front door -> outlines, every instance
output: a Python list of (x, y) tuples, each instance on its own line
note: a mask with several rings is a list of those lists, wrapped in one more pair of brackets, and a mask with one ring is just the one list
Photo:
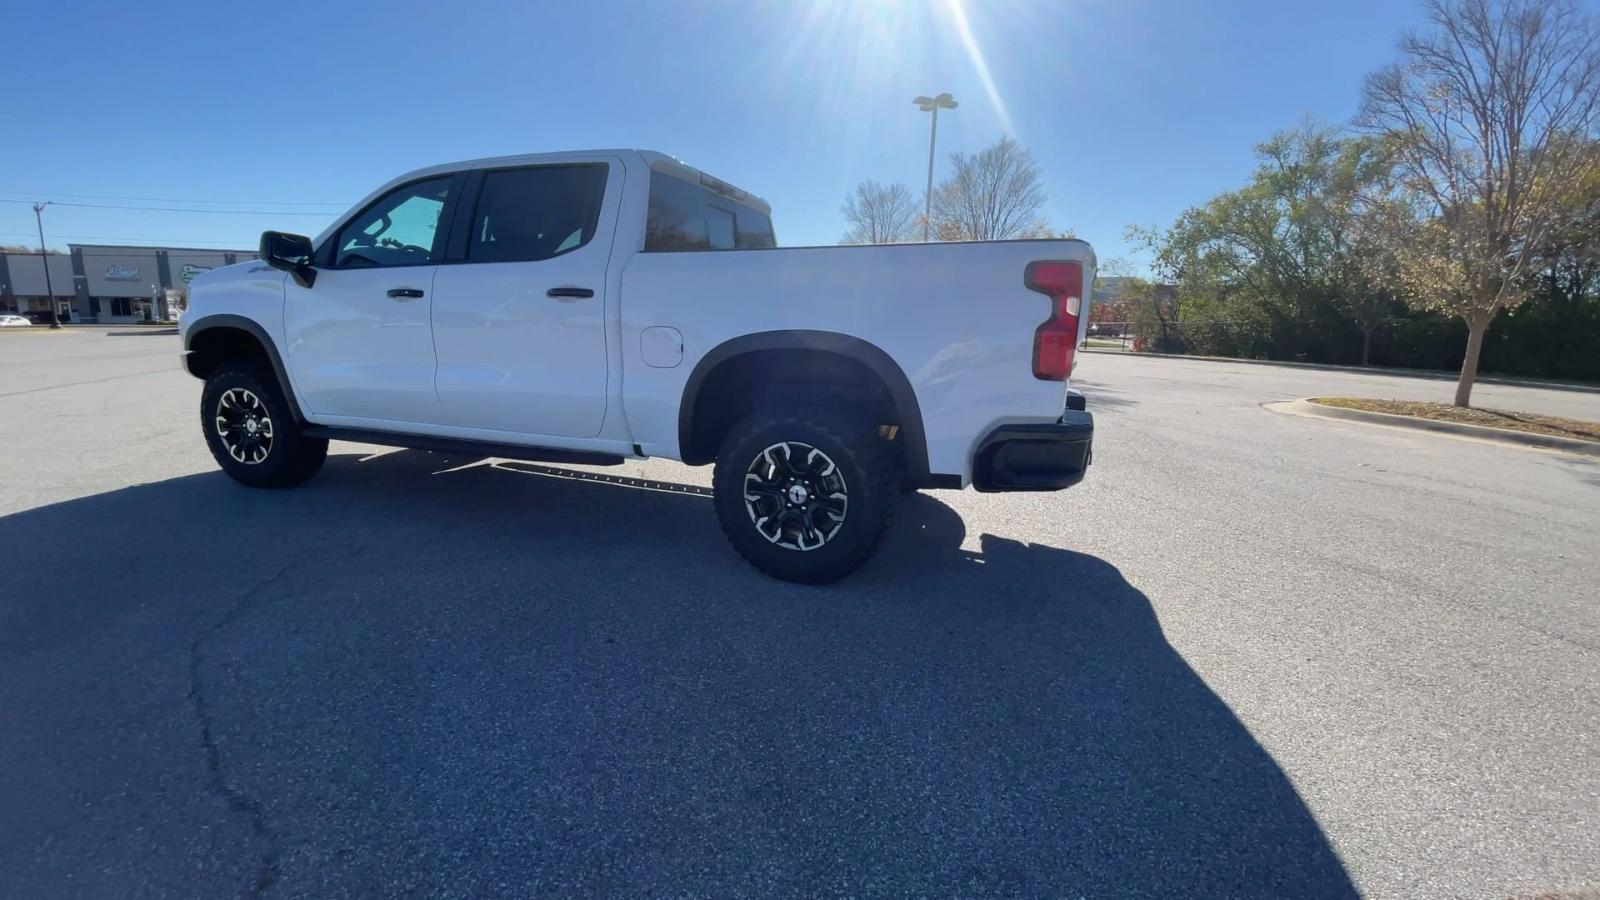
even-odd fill
[(434, 344), (438, 355), (436, 386), (445, 422), (462, 427), (520, 435), (591, 437), (600, 432), (606, 411), (607, 359), (605, 323), (606, 275), (621, 192), (622, 166), (619, 160), (598, 157), (593, 161), (486, 170), (473, 173), (463, 196), (471, 212), (459, 217), (468, 233), (456, 241), (461, 258), (439, 268), (433, 283)]
[(447, 242), (448, 217), (465, 175), (438, 176), (407, 184), (387, 193), (350, 220), (317, 255), (319, 264), (313, 287), (306, 288), (286, 277), (284, 322), (288, 345), (288, 361), (300, 403), (312, 420), (330, 424), (380, 427), (385, 423), (437, 423), (440, 404), (432, 386), (436, 362), (432, 338), (433, 282)]

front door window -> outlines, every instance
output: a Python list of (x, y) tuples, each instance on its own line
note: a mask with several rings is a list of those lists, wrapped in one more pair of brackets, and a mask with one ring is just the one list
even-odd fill
[(400, 187), (381, 198), (347, 223), (336, 237), (334, 267), (339, 268), (359, 268), (425, 265), (438, 261), (443, 253), (446, 239), (442, 216), (454, 176), (443, 176)]

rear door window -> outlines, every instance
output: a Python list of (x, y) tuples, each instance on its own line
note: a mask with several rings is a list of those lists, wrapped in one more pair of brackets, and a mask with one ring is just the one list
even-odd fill
[(594, 237), (606, 184), (607, 166), (603, 164), (541, 166), (485, 172), (470, 227), (467, 255), (468, 262), (538, 261), (564, 254), (584, 246)]

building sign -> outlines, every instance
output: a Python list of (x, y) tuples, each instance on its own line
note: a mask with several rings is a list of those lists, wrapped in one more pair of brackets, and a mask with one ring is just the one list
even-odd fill
[(189, 282), (200, 273), (210, 271), (212, 267), (189, 264), (185, 264), (180, 271), (180, 278), (185, 283)]
[(108, 265), (105, 271), (105, 279), (109, 281), (140, 281), (140, 269), (136, 266), (121, 264)]

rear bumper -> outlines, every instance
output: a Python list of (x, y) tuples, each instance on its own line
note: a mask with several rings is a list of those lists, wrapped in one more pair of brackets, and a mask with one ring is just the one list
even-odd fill
[(1092, 458), (1093, 420), (1091, 413), (1080, 409), (1067, 409), (1059, 421), (1052, 423), (1003, 425), (988, 434), (979, 445), (973, 459), (972, 484), (979, 492), (1025, 491), (1052, 491), (1069, 487), (1081, 481)]

